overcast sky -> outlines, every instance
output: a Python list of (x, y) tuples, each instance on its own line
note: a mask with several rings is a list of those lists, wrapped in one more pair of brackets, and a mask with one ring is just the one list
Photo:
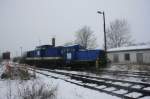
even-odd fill
[(150, 42), (150, 31), (150, 0), (0, 0), (0, 53), (7, 50), (13, 52), (14, 55), (20, 55), (20, 48), (22, 45), (24, 51), (33, 49), (35, 46), (39, 45), (39, 40), (41, 40), (41, 44), (51, 44), (51, 39), (54, 35), (56, 38), (56, 45), (61, 45), (66, 42), (74, 40), (74, 36), (76, 31), (85, 25), (90, 26), (97, 38), (97, 42), (99, 46), (98, 48), (102, 47), (103, 43), (103, 24), (102, 15), (97, 14), (97, 10), (105, 11), (106, 17), (106, 26), (112, 21), (116, 19), (126, 19), (130, 25), (131, 33), (133, 39), (137, 42)]

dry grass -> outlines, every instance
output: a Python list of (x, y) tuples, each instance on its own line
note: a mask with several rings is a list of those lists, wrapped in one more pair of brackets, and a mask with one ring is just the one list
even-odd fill
[[(52, 85), (50, 84), (45, 83), (40, 80), (36, 80), (39, 78), (37, 77), (38, 78), (33, 77), (33, 74), (28, 72), (27, 68), (17, 67), (11, 67), (9, 71), (8, 73), (8, 71), (4, 71), (3, 75), (6, 77), (2, 78), (8, 80), (8, 84), (7, 88), (8, 86), (6, 97), (6, 99), (55, 99), (56, 95), (56, 93), (57, 87), (50, 86)], [(18, 84), (17, 83), (15, 87), (13, 83), (12, 85), (12, 80), (14, 83), (15, 79), (17, 81), (19, 81)], [(16, 92), (15, 94), (13, 90), (17, 91)]]
[(41, 80), (40, 83), (36, 82), (31, 85), (27, 86), (22, 86), (24, 87), (20, 88), (18, 94), (19, 92), (19, 95), (20, 99), (55, 99), (57, 87), (54, 87), (50, 86), (50, 84), (41, 83)]
[(14, 87), (14, 83), (11, 82), (14, 81), (9, 79), (8, 82), (6, 96), (7, 97), (3, 99), (56, 99), (57, 86), (55, 87), (54, 85), (47, 83), (44, 82), (40, 80), (35, 79), (29, 80), (25, 80), (22, 82), (21, 83), (18, 79), (15, 85)]
[(2, 74), (1, 77), (2, 79), (6, 79), (17, 80), (15, 79), (24, 80), (28, 80), (32, 77), (30, 73), (29, 73), (27, 69), (22, 68), (18, 67), (11, 67), (9, 71), (5, 70)]

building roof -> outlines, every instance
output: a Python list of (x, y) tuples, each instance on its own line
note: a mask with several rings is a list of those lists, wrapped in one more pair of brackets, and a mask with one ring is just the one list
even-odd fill
[(109, 49), (108, 48), (107, 52), (112, 52), (125, 51), (131, 51), (144, 50), (150, 50), (150, 44), (149, 45), (145, 45), (131, 46), (125, 47), (121, 47)]

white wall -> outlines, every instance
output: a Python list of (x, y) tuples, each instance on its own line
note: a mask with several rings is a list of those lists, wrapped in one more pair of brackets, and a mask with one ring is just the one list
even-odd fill
[(145, 63), (150, 63), (150, 51), (145, 51), (144, 55), (142, 56), (144, 56), (143, 59)]
[[(143, 50), (139, 51), (130, 51), (116, 52), (109, 52), (107, 53), (108, 59), (110, 59), (112, 63), (114, 59), (113, 60), (113, 55), (116, 54), (118, 54), (119, 62), (120, 63), (136, 63), (134, 64), (138, 63), (137, 60), (136, 54), (139, 53), (143, 53), (143, 64), (150, 64), (150, 50), (144, 50), (146, 51)], [(129, 53), (130, 55), (130, 61), (125, 61), (124, 56), (125, 53)]]

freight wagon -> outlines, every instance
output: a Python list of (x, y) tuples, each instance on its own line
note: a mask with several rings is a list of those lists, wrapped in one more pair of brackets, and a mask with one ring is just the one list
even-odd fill
[(2, 53), (2, 59), (6, 60), (10, 60), (10, 52), (6, 52)]

